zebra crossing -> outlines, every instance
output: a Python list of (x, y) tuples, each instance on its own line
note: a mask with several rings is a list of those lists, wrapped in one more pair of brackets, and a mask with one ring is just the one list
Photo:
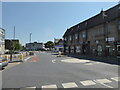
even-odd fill
[(70, 82), (68, 83), (64, 83), (62, 84), (63, 88), (74, 88), (78, 87), (76, 83), (74, 82)]
[[(85, 80), (79, 81), (79, 84), (80, 84), (86, 87), (93, 86), (97, 84), (103, 85), (107, 88), (115, 88), (117, 87), (113, 87), (106, 84), (108, 84), (114, 82), (118, 83), (120, 81), (120, 77), (112, 77), (108, 79), (105, 78), (92, 80)], [(69, 82), (65, 83), (61, 83), (62, 87), (65, 88), (80, 88), (78, 84), (78, 83), (74, 82)], [(41, 88), (43, 90), (47, 90), (45, 89), (51, 88), (56, 90), (58, 88), (57, 84), (52, 84), (48, 85), (44, 85), (38, 88)], [(29, 88), (29, 90), (34, 90), (38, 87), (33, 86), (33, 87), (26, 87), (19, 90), (27, 90)]]

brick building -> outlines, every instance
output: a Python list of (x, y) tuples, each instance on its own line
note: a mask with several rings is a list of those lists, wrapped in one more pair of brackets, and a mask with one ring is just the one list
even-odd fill
[(64, 47), (63, 46), (63, 39), (54, 39), (54, 45), (55, 43), (54, 48), (56, 52), (59, 51), (63, 52)]
[(105, 56), (115, 56), (120, 53), (120, 6), (119, 4), (105, 11), (101, 10), (102, 11), (98, 14), (76, 25), (67, 29), (67, 30), (63, 36), (64, 40), (64, 53), (69, 54), (69, 53), (80, 54), (94, 55)]

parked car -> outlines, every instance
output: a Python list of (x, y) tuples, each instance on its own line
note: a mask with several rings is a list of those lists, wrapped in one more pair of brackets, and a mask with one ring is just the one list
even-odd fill
[(8, 60), (4, 58), (0, 57), (0, 70), (4, 67), (8, 65)]

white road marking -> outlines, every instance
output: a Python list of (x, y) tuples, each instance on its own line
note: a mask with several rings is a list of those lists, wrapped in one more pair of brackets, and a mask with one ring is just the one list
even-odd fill
[[(95, 82), (105, 86), (109, 88), (114, 88), (115, 87), (110, 86), (103, 83), (103, 81), (100, 82), (98, 82), (96, 80), (93, 80)], [(105, 80), (104, 82), (109, 82)], [(110, 82), (110, 81), (109, 81)]]
[(57, 88), (57, 86), (55, 85), (45, 85), (40, 88)]
[(93, 63), (86, 63), (88, 64), (83, 64), (86, 65), (93, 65)]
[(90, 62), (92, 63), (83, 64), (86, 65), (90, 65), (99, 64), (103, 64), (99, 62)]
[(100, 64), (100, 62), (93, 62), (96, 64)]
[(94, 81), (97, 81), (95, 82), (102, 83), (109, 83), (113, 82), (107, 79), (98, 79)]
[(52, 60), (52, 63), (55, 63), (56, 60)]
[(114, 87), (104, 84), (105, 83), (100, 83), (100, 84), (105, 86), (109, 88), (114, 88)]
[(19, 90), (35, 90), (37, 88), (35, 87), (26, 87), (21, 89)]
[(119, 80), (120, 82), (120, 77), (115, 77), (111, 78), (111, 79), (118, 82)]
[(30, 59), (32, 57), (29, 57), (25, 59), (23, 60), (26, 61)]
[(80, 81), (81, 84), (85, 86), (95, 85), (96, 83), (91, 80), (87, 80), (85, 81)]
[(61, 62), (72, 63), (83, 63), (90, 62), (90, 60), (77, 59), (63, 59), (65, 60), (61, 60)]
[(64, 83), (61, 85), (65, 88), (74, 88), (79, 87), (75, 84), (77, 83), (71, 82), (69, 83)]

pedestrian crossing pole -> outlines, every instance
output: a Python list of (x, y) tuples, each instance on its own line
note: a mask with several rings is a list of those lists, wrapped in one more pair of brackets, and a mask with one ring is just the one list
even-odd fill
[(14, 25), (14, 30), (13, 39), (15, 39), (15, 27)]

